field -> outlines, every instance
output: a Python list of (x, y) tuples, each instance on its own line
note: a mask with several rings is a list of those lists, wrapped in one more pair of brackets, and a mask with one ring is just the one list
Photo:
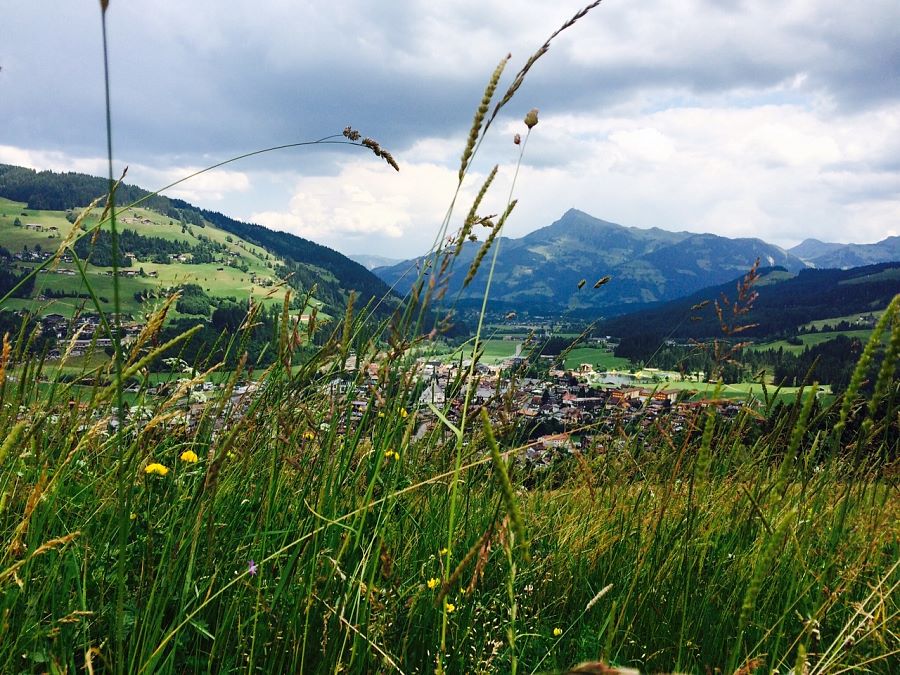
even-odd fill
[[(182, 225), (154, 211), (139, 208), (120, 212), (119, 227), (137, 230), (142, 235), (196, 244), (198, 233), (227, 247), (229, 251), (239, 254), (248, 268), (246, 272), (234, 267), (216, 263), (200, 264), (136, 262), (131, 270), (143, 269), (146, 275), (120, 278), (121, 308), (127, 313), (137, 317), (142, 313), (142, 304), (134, 298), (136, 293), (162, 290), (186, 283), (200, 284), (209, 295), (216, 297), (234, 297), (239, 300), (255, 299), (267, 303), (282, 303), (284, 295), (284, 288), (265, 287), (253, 282), (252, 278), (267, 279), (274, 284), (278, 281), (270, 267), (276, 259), (267, 260), (263, 249), (234, 237), (214, 227), (189, 226), (182, 233)], [(38, 245), (46, 252), (53, 252), (72, 227), (62, 211), (28, 211), (24, 204), (0, 198), (0, 240), (7, 249), (16, 252), (26, 246), (33, 250)], [(37, 299), (44, 291), (86, 293), (86, 288), (72, 263), (61, 263), (50, 272), (38, 275), (33, 297)], [(27, 299), (13, 299), (5, 306), (9, 309), (38, 308), (44, 313), (59, 313), (69, 317), (82, 303), (82, 298), (47, 298), (36, 304)], [(87, 264), (86, 269), (90, 282), (107, 310), (112, 307), (112, 278), (106, 274), (110, 269)], [(23, 270), (36, 268), (36, 263), (20, 263), (19, 267)], [(88, 227), (97, 223), (97, 213), (85, 220)], [(25, 227), (33, 224), (45, 229), (39, 231)], [(16, 218), (20, 219), (22, 226), (13, 225)]]
[[(511, 357), (515, 354), (516, 348), (521, 342), (515, 340), (493, 339), (482, 340), (484, 348), (484, 353), (481, 359), (482, 364), (495, 365)], [(452, 351), (449, 350), (438, 357), (445, 362), (458, 361), (461, 357), (465, 359), (471, 356), (466, 350), (471, 348), (464, 345), (463, 347)]]
[(868, 340), (872, 333), (872, 329), (860, 329), (856, 330), (838, 331), (820, 333), (803, 334), (798, 336), (802, 343), (801, 345), (794, 345), (789, 343), (785, 340), (779, 340), (770, 342), (754, 344), (748, 347), (748, 349), (758, 351), (770, 349), (782, 349), (788, 352), (799, 353), (808, 347), (814, 346), (833, 339), (841, 335), (852, 338), (858, 338), (864, 342)]
[(591, 364), (595, 370), (624, 369), (628, 367), (629, 360), (614, 356), (611, 351), (600, 348), (579, 346), (572, 349), (568, 354), (565, 360), (565, 368), (570, 369), (576, 369), (580, 364), (585, 363)]
[[(807, 323), (801, 328), (814, 328), (817, 330), (821, 330), (826, 327), (832, 329), (838, 324), (845, 321), (851, 324), (861, 317), (861, 313), (818, 320)], [(865, 315), (871, 314), (877, 320), (882, 314), (884, 310), (877, 310)]]

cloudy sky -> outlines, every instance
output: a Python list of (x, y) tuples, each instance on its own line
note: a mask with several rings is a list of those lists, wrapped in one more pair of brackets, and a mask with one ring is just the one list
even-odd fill
[[(464, 200), (494, 163), (501, 167), (490, 209), (500, 210), (507, 197), (518, 149), (511, 142), (529, 108), (541, 109), (514, 191), (520, 202), (505, 234), (519, 236), (555, 220), (570, 206), (621, 224), (758, 237), (788, 247), (807, 237), (865, 243), (900, 234), (900, 4), (895, 0), (607, 0), (576, 25), (558, 37), (492, 128), (463, 190)], [(266, 154), (199, 177), (168, 193), (232, 216), (300, 234), (344, 252), (406, 257), (427, 249), (452, 197), (462, 148), (484, 84), (501, 57), (513, 53), (501, 90), (534, 50), (587, 0), (346, 0), (334, 3), (291, 0), (111, 0), (108, 16), (111, 59), (114, 141), (117, 167), (129, 166), (129, 181), (153, 190), (193, 170), (254, 149), (328, 136), (351, 124), (392, 151), (401, 167), (399, 174), (372, 155), (347, 146), (314, 147)], [(0, 26), (0, 162), (105, 175), (105, 135), (99, 2), (49, 0), (4, 3)]]

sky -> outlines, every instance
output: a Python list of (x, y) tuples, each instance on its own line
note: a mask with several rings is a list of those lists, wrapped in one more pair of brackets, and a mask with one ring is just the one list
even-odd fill
[[(895, 0), (607, 0), (555, 39), (494, 123), (473, 162), (450, 222), (457, 227), (490, 167), (500, 166), (482, 213), (501, 213), (510, 195), (520, 200), (503, 233), (514, 238), (549, 224), (571, 207), (623, 225), (756, 237), (788, 248), (806, 238), (867, 244), (900, 233), (900, 4)], [(530, 55), (588, 0), (349, 0), (333, 3), (292, 0), (111, 0), (107, 14), (112, 95), (113, 143), (116, 171), (129, 166), (127, 181), (154, 190), (203, 167), (262, 148), (323, 138), (351, 125), (389, 149), (401, 167), (398, 173), (368, 151), (344, 145), (314, 146), (268, 153), (201, 175), (166, 193), (230, 216), (298, 234), (346, 253), (406, 258), (428, 250), (454, 196), (461, 154), (475, 110), (491, 72), (507, 53), (513, 55), (498, 88), (503, 92)], [(100, 2), (6, 2), (0, 12), (0, 163), (107, 175)], [(516, 174), (524, 114), (533, 107), (541, 111)]]

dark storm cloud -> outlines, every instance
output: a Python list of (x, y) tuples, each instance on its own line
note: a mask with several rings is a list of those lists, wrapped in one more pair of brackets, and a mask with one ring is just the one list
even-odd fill
[[(528, 26), (529, 5), (516, 10), (506, 3), (448, 3), (442, 8), (423, 2), (321, 4), (275, 2), (267, 3), (113, 3), (109, 12), (116, 138), (121, 153), (170, 158), (231, 154), (266, 145), (328, 134), (351, 122), (398, 151), (423, 136), (464, 134), (486, 77), (506, 48), (516, 51), (511, 70), (580, 3), (562, 3), (552, 11), (541, 5), (533, 26)], [(601, 6), (557, 42), (529, 76), (516, 104), (572, 113), (612, 105), (655, 91), (681, 91), (690, 97), (775, 88), (798, 76), (806, 76), (803, 86), (832, 98), (838, 108), (856, 109), (897, 99), (900, 91), (900, 3), (876, 2), (849, 9), (837, 3), (787, 3), (691, 2)], [(84, 3), (66, 3), (51, 12), (23, 3), (5, 11), (0, 81), (5, 121), (1, 143), (85, 152), (102, 147), (102, 91), (98, 11)]]

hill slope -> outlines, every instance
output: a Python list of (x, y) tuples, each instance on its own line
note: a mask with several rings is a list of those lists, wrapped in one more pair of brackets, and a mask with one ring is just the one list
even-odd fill
[[(265, 295), (272, 284), (289, 275), (291, 286), (305, 290), (316, 286), (316, 297), (333, 313), (341, 313), (351, 290), (357, 292), (362, 304), (390, 295), (388, 287), (367, 269), (334, 250), (288, 233), (273, 231), (254, 224), (243, 223), (216, 212), (201, 209), (181, 200), (152, 194), (136, 186), (122, 184), (117, 193), (117, 202), (124, 205), (143, 199), (141, 208), (121, 213), (120, 226), (136, 234), (122, 250), (133, 255), (123, 263), (133, 262), (135, 275), (127, 285), (126, 293), (196, 282), (213, 295), (244, 297)], [(20, 274), (55, 248), (79, 209), (107, 191), (106, 179), (75, 173), (40, 171), (0, 164), (0, 197), (6, 198), (0, 205), (0, 232), (5, 247), (18, 258), (15, 263)], [(112, 258), (108, 253), (93, 251), (91, 272), (102, 278)], [(73, 286), (68, 283), (42, 283), (38, 287), (55, 292)], [(26, 259), (22, 259), (23, 247), (30, 246)], [(62, 268), (71, 271), (71, 264)]]
[[(882, 310), (900, 290), (900, 261), (843, 270), (804, 269), (795, 275), (786, 275), (782, 269), (772, 268), (761, 271), (761, 279), (755, 287), (759, 295), (751, 311), (741, 322), (759, 324), (756, 328), (740, 333), (742, 337), (765, 337), (796, 330), (800, 326), (814, 320)], [(595, 332), (622, 338), (644, 337), (649, 340), (721, 337), (722, 333), (711, 302), (701, 310), (692, 309), (696, 304), (721, 298), (723, 294), (732, 300), (736, 297), (736, 285), (740, 279), (702, 289), (686, 297), (601, 322)], [(703, 320), (691, 320), (692, 315)]]
[[(491, 291), (493, 305), (522, 312), (561, 314), (594, 318), (599, 314), (613, 315), (624, 313), (634, 306), (673, 299), (716, 283), (724, 282), (747, 270), (759, 256), (764, 265), (779, 265), (796, 272), (806, 266), (799, 258), (759, 239), (731, 239), (714, 235), (627, 227), (598, 219), (571, 208), (556, 222), (518, 239), (502, 239)], [(458, 260), (450, 284), (450, 293), (459, 292), (465, 273), (480, 247), (480, 242), (467, 242)], [(486, 275), (481, 274), (460, 296), (461, 306), (479, 301), (484, 292)], [(413, 262), (407, 261), (397, 265), (373, 270), (386, 282), (393, 285)], [(593, 282), (609, 273), (613, 280), (599, 291), (592, 290)], [(583, 278), (587, 283), (579, 290), (578, 285)]]

